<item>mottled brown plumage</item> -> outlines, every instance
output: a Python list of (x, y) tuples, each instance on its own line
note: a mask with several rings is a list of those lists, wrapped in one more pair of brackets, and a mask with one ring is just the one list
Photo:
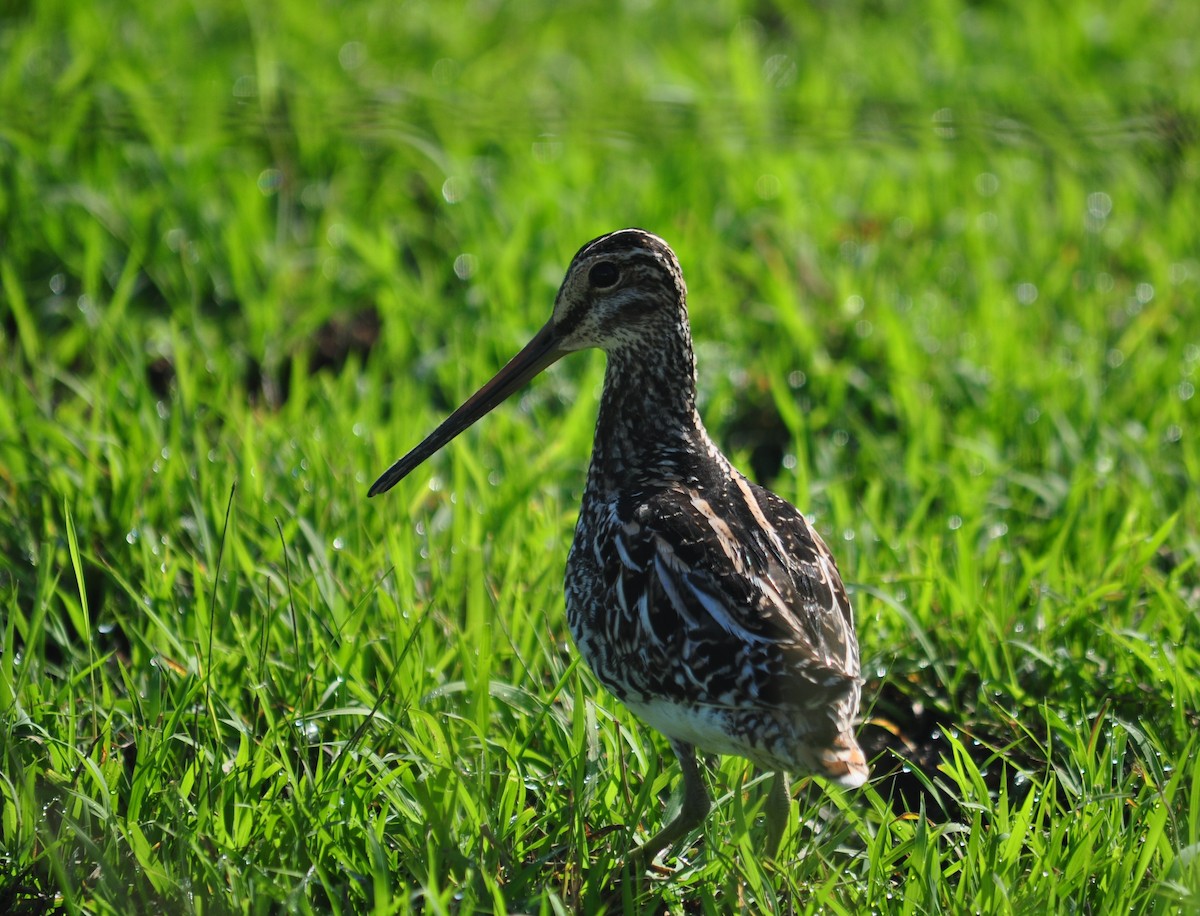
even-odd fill
[(853, 734), (860, 689), (858, 652), (851, 606), (828, 548), (800, 512), (778, 496), (747, 481), (712, 443), (695, 408), (695, 370), (682, 273), (670, 246), (650, 233), (628, 228), (591, 241), (575, 255), (556, 299), (552, 318), (528, 346), (430, 436), (382, 476), (369, 491), (372, 496), (387, 490), (430, 455), (563, 354), (588, 347), (603, 348), (608, 359), (590, 470), (566, 573), (567, 620), (579, 651), (601, 682), (644, 721), (667, 736), (684, 770), (683, 804), (679, 815), (637, 851), (648, 860), (700, 824), (711, 804), (695, 761), (695, 750), (743, 756), (778, 775), (768, 803), (768, 844), (773, 852), (787, 820), (787, 772), (815, 774), (852, 787), (867, 778), (867, 765)]

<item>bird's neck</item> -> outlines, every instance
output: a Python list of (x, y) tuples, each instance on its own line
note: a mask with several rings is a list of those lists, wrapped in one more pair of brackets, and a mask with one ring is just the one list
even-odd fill
[(588, 482), (589, 489), (614, 491), (642, 481), (694, 478), (697, 464), (710, 460), (716, 452), (698, 414), (695, 402), (695, 367), (690, 344), (671, 351), (614, 350), (609, 352)]

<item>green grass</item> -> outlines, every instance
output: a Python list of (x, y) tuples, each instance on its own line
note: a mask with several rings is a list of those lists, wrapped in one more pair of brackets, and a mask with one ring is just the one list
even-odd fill
[[(509, 912), (1174, 913), (1200, 908), (1200, 217), (1200, 58), (1195, 4), (994, 3), (682, 4), (16, 2), (0, 5), (0, 907), (23, 913)], [(369, 482), (499, 366), (547, 318), (560, 274), (581, 242), (624, 224), (652, 228), (676, 246), (689, 281), (704, 416), (740, 466), (811, 513), (833, 546), (857, 604), (869, 729), (914, 734), (904, 717), (935, 710), (938, 727), (900, 776), (924, 789), (898, 799), (892, 751), (876, 761), (877, 781), (857, 793), (806, 791), (777, 861), (760, 856), (762, 786), (743, 760), (714, 760), (707, 776), (720, 804), (674, 876), (637, 884), (618, 864), (637, 834), (655, 830), (678, 774), (663, 740), (640, 725), (578, 664), (565, 625), (560, 581), (587, 462), (604, 358), (583, 354), (561, 364), (383, 499), (366, 501)]]

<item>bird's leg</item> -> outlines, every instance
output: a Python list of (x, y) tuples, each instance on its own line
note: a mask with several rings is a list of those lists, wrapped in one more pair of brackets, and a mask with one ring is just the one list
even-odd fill
[(671, 740), (670, 744), (679, 762), (683, 777), (681, 806), (678, 815), (630, 855), (630, 861), (639, 863), (643, 867), (650, 865), (658, 853), (689, 833), (701, 824), (711, 807), (710, 797), (702, 779), (693, 746), (684, 742)]
[(773, 784), (766, 801), (765, 809), (767, 833), (766, 844), (766, 852), (773, 858), (776, 854), (789, 818), (791, 803), (789, 780), (787, 772), (780, 770), (775, 773)]

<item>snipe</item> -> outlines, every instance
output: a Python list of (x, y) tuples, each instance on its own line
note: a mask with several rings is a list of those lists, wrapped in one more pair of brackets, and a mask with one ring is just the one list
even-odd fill
[(636, 851), (646, 862), (701, 824), (712, 803), (697, 766), (696, 751), (738, 755), (777, 773), (767, 803), (767, 848), (774, 854), (786, 823), (789, 801), (788, 772), (814, 774), (853, 788), (865, 782), (869, 770), (853, 732), (860, 696), (859, 659), (851, 606), (829, 549), (800, 512), (778, 496), (747, 481), (712, 442), (695, 407), (695, 369), (682, 272), (672, 249), (661, 239), (640, 229), (625, 229), (594, 239), (576, 253), (557, 296), (551, 318), (527, 346), (427, 438), (385, 472), (369, 490), (372, 497), (389, 489), (426, 459), (563, 355), (592, 346), (606, 350), (607, 366), (587, 484), (566, 571), (566, 616), (577, 647), (600, 681), (636, 715), (668, 738), (683, 771), (683, 796), (680, 813)]

